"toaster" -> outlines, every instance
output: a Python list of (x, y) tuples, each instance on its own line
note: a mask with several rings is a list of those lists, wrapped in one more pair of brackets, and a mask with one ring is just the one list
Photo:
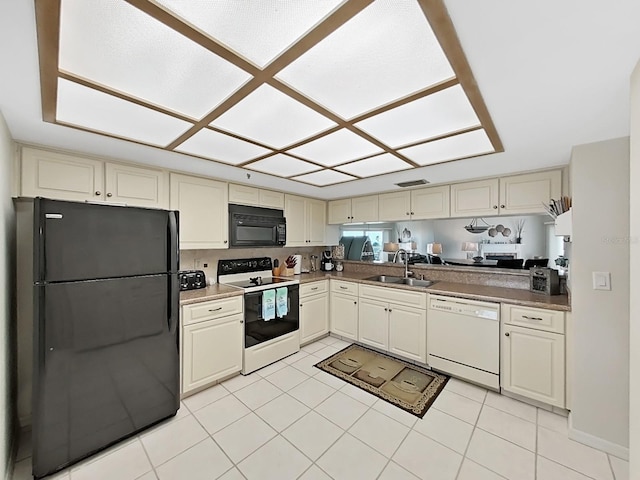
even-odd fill
[(180, 287), (180, 291), (190, 290), (202, 288), (206, 288), (206, 280), (204, 272), (200, 270), (188, 270), (186, 271), (180, 271), (178, 275)]

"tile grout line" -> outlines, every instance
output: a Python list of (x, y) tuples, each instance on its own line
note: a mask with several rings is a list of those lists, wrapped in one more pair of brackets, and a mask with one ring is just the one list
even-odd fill
[[(461, 461), (455, 478), (458, 479), (464, 463), (465, 459), (467, 459), (467, 455), (468, 451), (470, 445), (480, 417), (482, 410), (486, 404), (486, 400), (488, 395), (488, 391), (485, 393), (483, 401), (481, 405), (480, 411), (479, 411), (470, 436), (468, 441), (464, 452), (462, 456), (462, 461)], [(493, 472), (493, 470), (489, 470)], [(471, 459), (468, 460), (472, 461)]]

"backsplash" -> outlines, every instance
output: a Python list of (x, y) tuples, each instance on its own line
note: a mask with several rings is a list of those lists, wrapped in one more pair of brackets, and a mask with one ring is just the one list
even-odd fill
[[(273, 259), (277, 259), (282, 263), (288, 256), (297, 254), (302, 255), (302, 269), (308, 269), (310, 264), (310, 255), (314, 254), (320, 256), (325, 247), (285, 247), (281, 248), (262, 248), (240, 249), (193, 250), (180, 250), (180, 270), (188, 270), (195, 269), (204, 271), (208, 281), (212, 280), (216, 282), (218, 260), (223, 259), (233, 259), (261, 257), (269, 257)], [(319, 268), (319, 260), (317, 264)]]

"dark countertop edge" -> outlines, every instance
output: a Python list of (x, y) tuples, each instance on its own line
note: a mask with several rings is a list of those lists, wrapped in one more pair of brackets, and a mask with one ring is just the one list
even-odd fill
[[(387, 288), (394, 288), (419, 292), (446, 295), (459, 298), (512, 304), (559, 311), (571, 311), (568, 295), (560, 295), (548, 296), (532, 293), (528, 290), (491, 286), (438, 281), (429, 287), (419, 287), (395, 284), (385, 284), (375, 281), (365, 280), (372, 274), (336, 272), (314, 272), (301, 274), (294, 277), (302, 284), (329, 279), (337, 279)], [(225, 285), (216, 284), (203, 289), (180, 292), (180, 306), (187, 305), (208, 301), (217, 300), (233, 296), (243, 295), (243, 290)]]

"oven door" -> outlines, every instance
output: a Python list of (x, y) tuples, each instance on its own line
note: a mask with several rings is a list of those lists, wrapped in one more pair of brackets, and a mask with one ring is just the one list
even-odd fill
[(263, 317), (262, 299), (264, 294), (267, 290), (245, 293), (244, 297), (245, 307), (245, 348), (250, 348), (254, 346), (274, 339), (299, 329), (299, 284), (286, 286), (287, 290), (288, 313), (284, 316), (265, 321)]

